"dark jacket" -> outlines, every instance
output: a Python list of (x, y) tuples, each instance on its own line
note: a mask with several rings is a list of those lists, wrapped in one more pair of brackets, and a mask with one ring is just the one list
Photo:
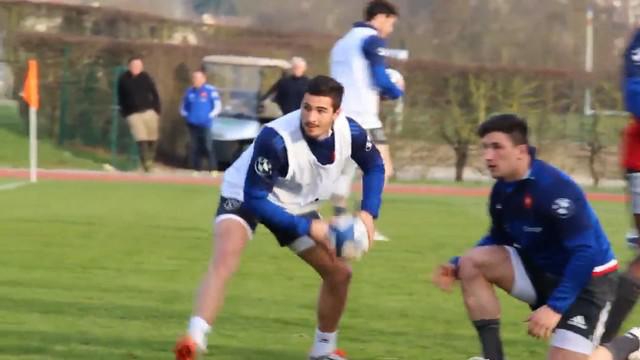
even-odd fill
[(152, 79), (146, 72), (142, 72), (138, 75), (134, 77), (128, 70), (120, 76), (118, 83), (118, 101), (122, 116), (126, 117), (132, 114), (152, 109), (160, 115), (161, 109), (159, 96), (155, 85)]
[(274, 93), (276, 94), (274, 100), (279, 106), (283, 114), (285, 114), (299, 109), (310, 79), (306, 76), (296, 77), (289, 75), (282, 78), (275, 83), (263, 97), (263, 99), (268, 97)]

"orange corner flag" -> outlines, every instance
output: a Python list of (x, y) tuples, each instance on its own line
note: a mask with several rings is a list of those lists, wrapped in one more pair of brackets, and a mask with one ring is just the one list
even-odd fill
[(37, 109), (39, 108), (39, 97), (38, 74), (38, 62), (32, 59), (28, 61), (28, 69), (23, 89), (22, 96), (27, 104), (31, 107)]

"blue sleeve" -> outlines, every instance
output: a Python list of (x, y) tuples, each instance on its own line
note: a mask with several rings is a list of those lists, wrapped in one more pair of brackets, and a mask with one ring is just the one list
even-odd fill
[(625, 79), (624, 84), (623, 92), (624, 96), (625, 107), (627, 111), (633, 114), (636, 119), (640, 119), (640, 77), (634, 77)]
[(190, 89), (188, 89), (183, 96), (180, 108), (180, 112), (181, 116), (186, 117), (188, 116), (190, 109), (190, 104), (188, 100)]
[(218, 91), (215, 87), (211, 86), (210, 91), (211, 107), (212, 105), (211, 110), (209, 114), (208, 113), (209, 118), (213, 119), (215, 117), (221, 112), (222, 108), (222, 106), (220, 98)]
[(378, 217), (382, 199), (382, 193), (385, 181), (385, 172), (383, 160), (378, 150), (369, 138), (365, 129), (360, 126), (357, 122), (350, 118), (348, 118), (352, 139), (351, 157), (363, 172), (363, 193), (361, 205), (361, 210), (366, 211), (375, 218)]
[(636, 119), (640, 118), (640, 29), (633, 36), (626, 49), (625, 49), (623, 61), (624, 61), (623, 74), (622, 89), (625, 106), (625, 109), (632, 114), (633, 114)]
[(363, 42), (363, 52), (366, 59), (368, 60), (374, 83), (379, 90), (381, 95), (391, 99), (396, 99), (404, 95), (403, 91), (394, 84), (386, 73), (386, 67), (384, 58), (381, 54), (385, 47), (385, 43), (383, 39), (376, 35), (372, 35)]
[[(547, 305), (555, 311), (562, 314), (572, 305), (579, 294), (591, 279), (594, 266), (597, 260), (598, 252), (596, 244), (596, 233), (594, 227), (595, 217), (583, 193), (574, 183), (569, 186), (555, 186), (556, 190), (549, 196), (550, 202), (546, 207), (549, 212), (548, 216), (555, 231), (562, 241), (562, 245), (570, 254), (569, 260), (559, 284), (548, 299)], [(563, 206), (558, 206), (561, 200)]]
[[(244, 187), (244, 199), (247, 206), (256, 216), (259, 220), (273, 232), (291, 235), (286, 237), (294, 239), (308, 234), (311, 222), (309, 219), (288, 213), (285, 209), (267, 199), (273, 188), (276, 180), (287, 175), (288, 170), (287, 151), (282, 137), (273, 129), (269, 127), (264, 127), (254, 142), (253, 155), (248, 169)], [(284, 246), (289, 244), (280, 244)]]

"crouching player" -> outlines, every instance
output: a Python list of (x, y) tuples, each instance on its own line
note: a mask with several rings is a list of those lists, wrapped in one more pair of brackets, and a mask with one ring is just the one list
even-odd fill
[(378, 215), (384, 183), (384, 164), (376, 147), (369, 141), (365, 130), (352, 119), (345, 117), (340, 110), (344, 89), (338, 82), (328, 76), (318, 76), (310, 81), (299, 111), (294, 111), (266, 125), (253, 143), (225, 173), (216, 220), (214, 239), (214, 253), (199, 290), (186, 335), (178, 341), (175, 351), (177, 360), (195, 359), (198, 352), (206, 350), (206, 339), (222, 306), (226, 284), (239, 265), (240, 256), (259, 222), (264, 224), (276, 238), (280, 246), (286, 246), (317, 272), (322, 279), (317, 310), (317, 326), (314, 342), (308, 359), (317, 360), (344, 359), (344, 355), (336, 349), (338, 325), (346, 303), (351, 274), (349, 265), (337, 258), (329, 240), (329, 224), (319, 218), (317, 211), (320, 201), (329, 199), (335, 184), (346, 162), (354, 160), (364, 173), (361, 209), (357, 215), (365, 226), (370, 242), (375, 230), (373, 221)]
[[(595, 214), (578, 185), (563, 172), (535, 157), (535, 149), (528, 145), (526, 121), (513, 114), (501, 114), (489, 118), (477, 130), (482, 143), (485, 163), (490, 173), (496, 180), (490, 196), (491, 230), (477, 245), (463, 256), (441, 266), (434, 275), (434, 281), (442, 289), (449, 290), (456, 279), (460, 281), (467, 313), (477, 331), (485, 358), (491, 360), (505, 360), (500, 337), (500, 306), (494, 288), (496, 286), (530, 305), (533, 311), (528, 318), (528, 334), (536, 338), (550, 339), (549, 360), (587, 360), (593, 355), (600, 359), (606, 359), (618, 350), (601, 349), (596, 352), (615, 295), (618, 265), (606, 236)], [(635, 337), (634, 346), (608, 359), (621, 360), (638, 349), (638, 343)], [(614, 340), (611, 346), (618, 346)]]

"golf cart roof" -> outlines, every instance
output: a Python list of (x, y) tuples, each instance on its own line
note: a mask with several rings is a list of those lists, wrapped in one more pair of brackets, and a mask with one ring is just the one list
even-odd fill
[(246, 56), (220, 55), (211, 55), (203, 57), (203, 62), (208, 63), (215, 63), (232, 65), (251, 66), (256, 66), (277, 67), (283, 69), (288, 69), (292, 66), (287, 60), (271, 58), (254, 57)]

